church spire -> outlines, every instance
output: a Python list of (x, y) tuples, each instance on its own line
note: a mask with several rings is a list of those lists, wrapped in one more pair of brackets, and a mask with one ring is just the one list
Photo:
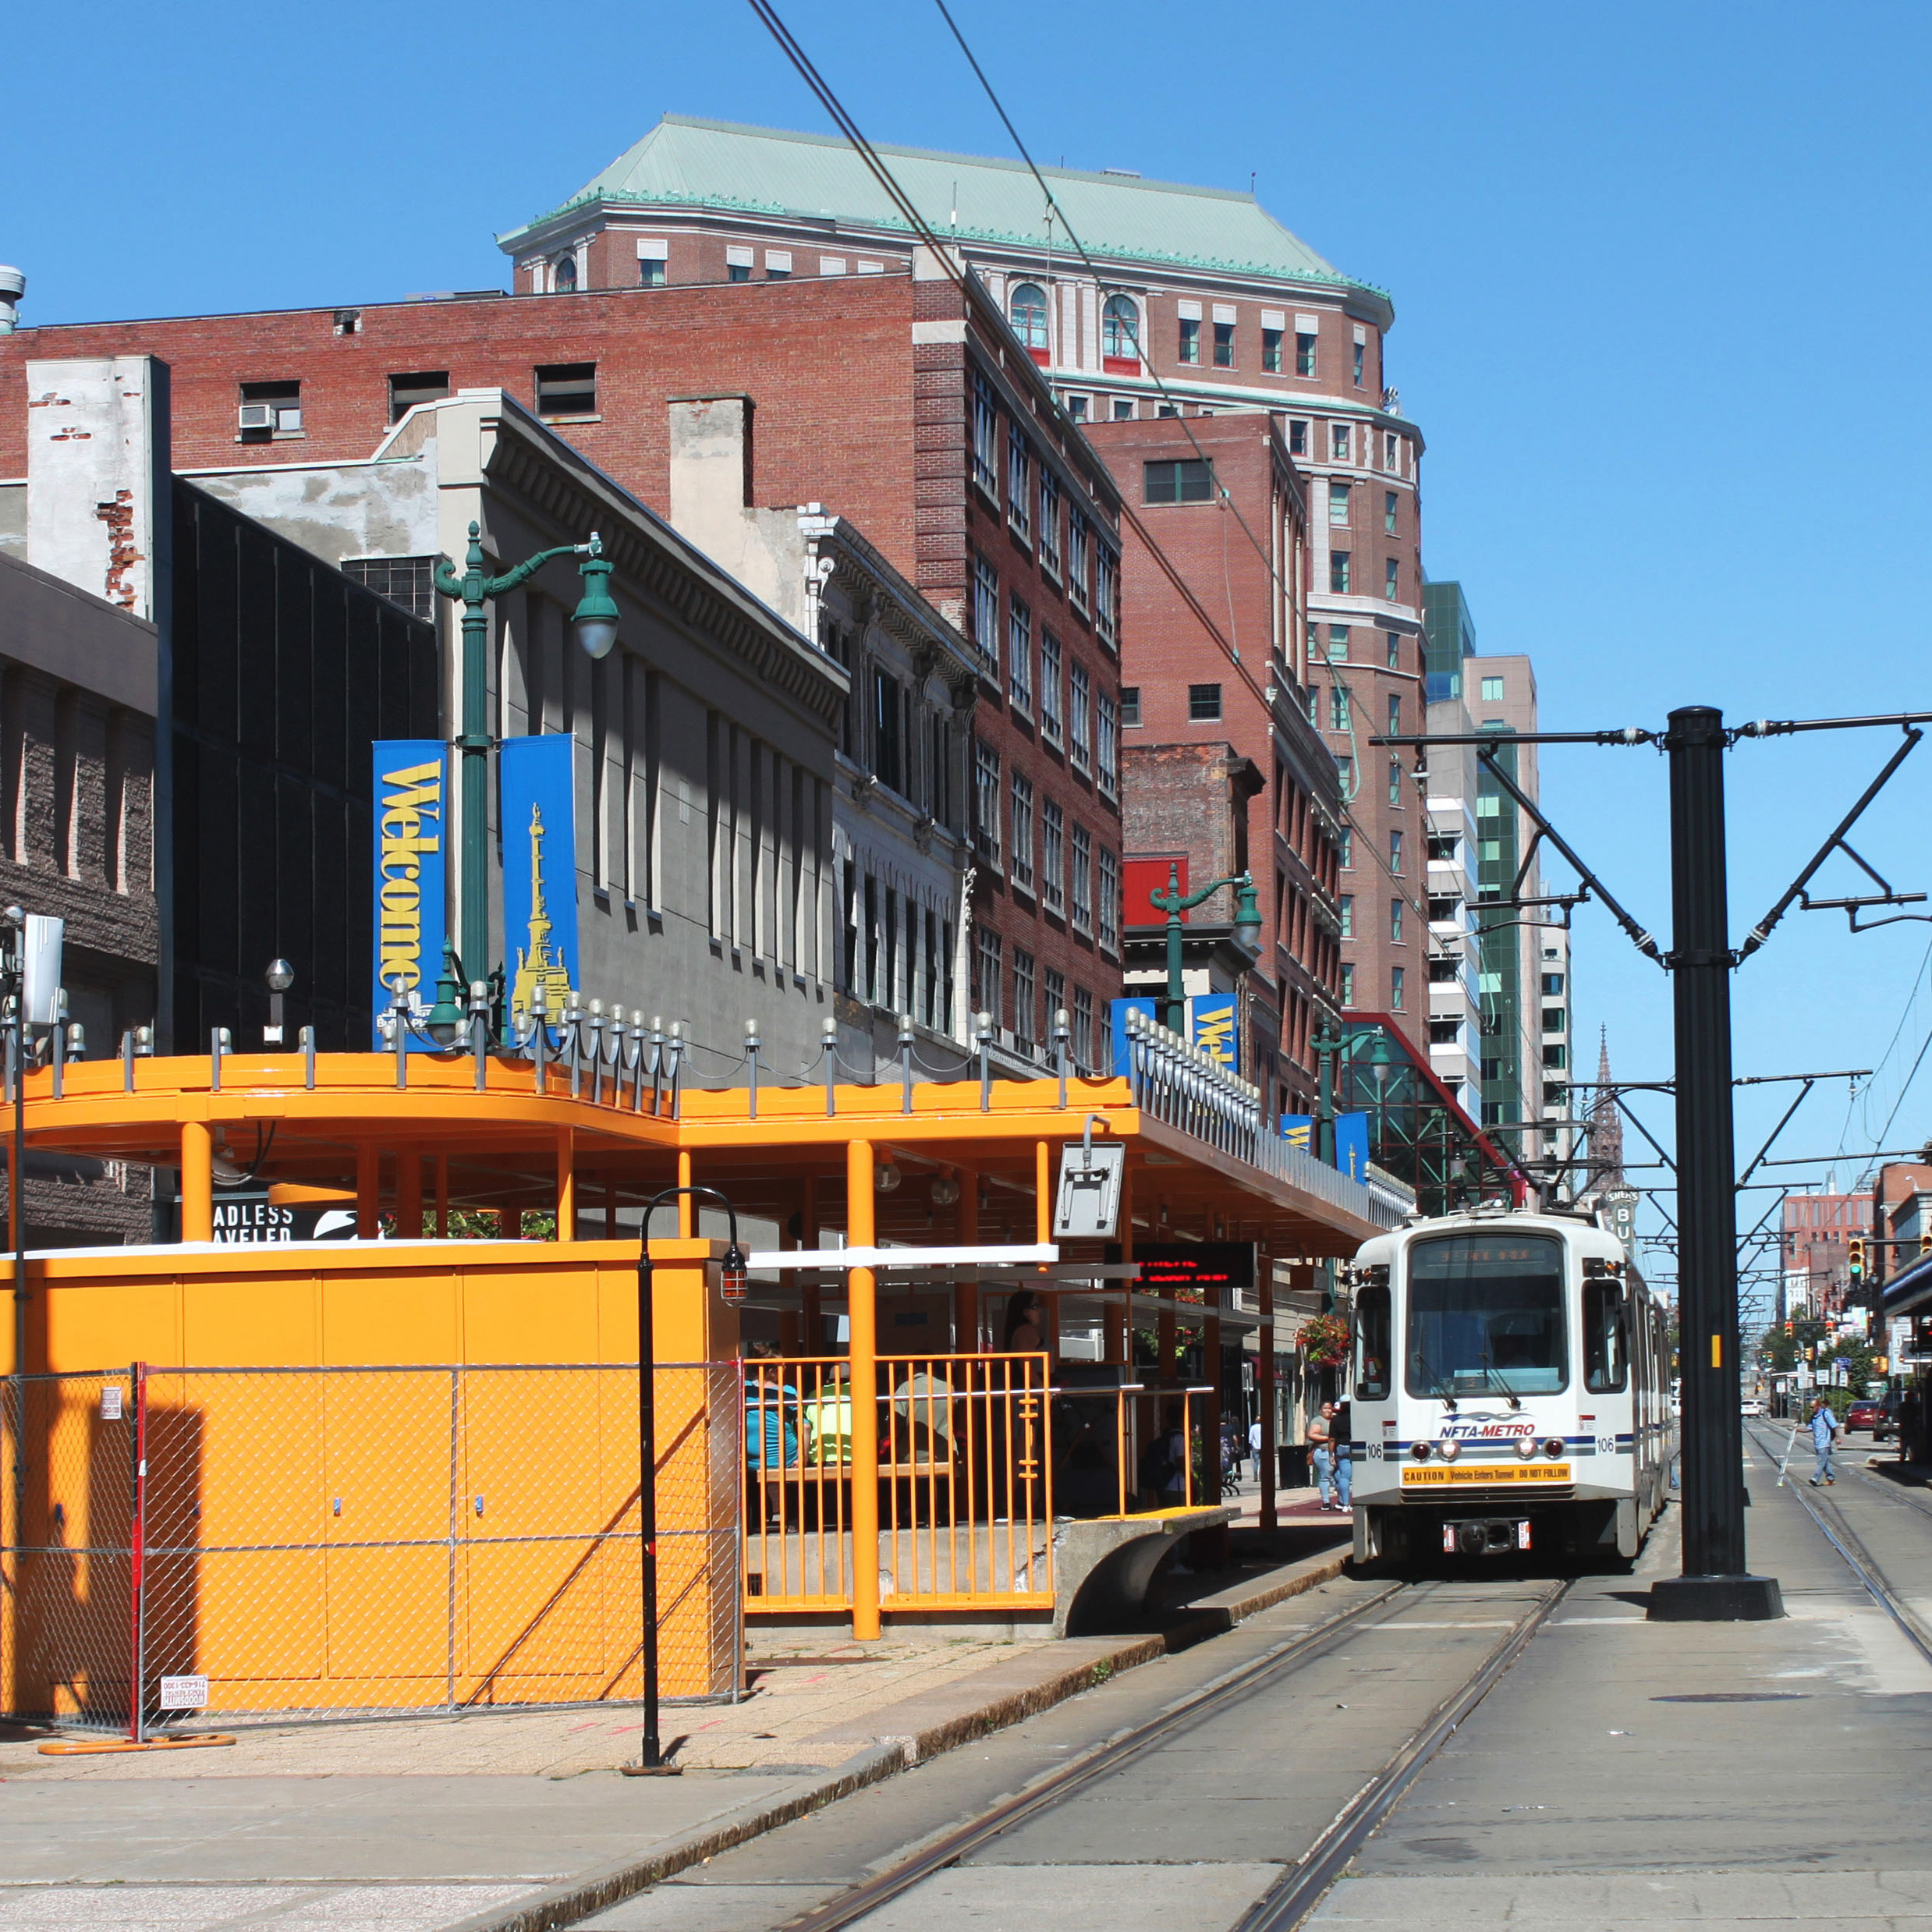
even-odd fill
[(1588, 1128), (1589, 1163), (1586, 1193), (1625, 1189), (1627, 1184), (1624, 1173), (1622, 1117), (1615, 1094), (1607, 1043), (1607, 1028), (1600, 1029), (1600, 1060)]

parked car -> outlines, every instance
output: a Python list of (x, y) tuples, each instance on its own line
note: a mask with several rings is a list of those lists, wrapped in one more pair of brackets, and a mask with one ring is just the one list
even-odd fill
[(1878, 1405), (1878, 1413), (1874, 1424), (1874, 1443), (1897, 1438), (1899, 1427), (1899, 1414), (1902, 1406), (1901, 1398), (1895, 1394), (1886, 1396)]
[(1762, 1417), (1765, 1413), (1765, 1405), (1762, 1398), (1754, 1396), (1746, 1396), (1740, 1400), (1740, 1414), (1745, 1417)]
[(1863, 1429), (1876, 1430), (1882, 1413), (1881, 1404), (1877, 1400), (1864, 1399), (1852, 1402), (1843, 1419), (1846, 1430)]

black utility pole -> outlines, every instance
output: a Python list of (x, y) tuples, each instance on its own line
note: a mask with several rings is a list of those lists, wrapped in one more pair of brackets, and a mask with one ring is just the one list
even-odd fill
[(1682, 1575), (1653, 1586), (1649, 1614), (1654, 1620), (1769, 1619), (1783, 1615), (1778, 1582), (1746, 1573), (1739, 1383), (1730, 980), (1735, 959), (1728, 942), (1724, 782), (1727, 739), (1719, 710), (1696, 705), (1671, 711), (1664, 745), (1669, 760), (1673, 906), (1672, 934), (1679, 1242), (1679, 1304), (1682, 1405)]

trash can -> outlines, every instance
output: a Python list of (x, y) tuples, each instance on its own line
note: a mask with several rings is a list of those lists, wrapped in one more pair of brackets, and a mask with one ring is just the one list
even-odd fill
[(1279, 1485), (1285, 1489), (1310, 1487), (1313, 1481), (1308, 1445), (1303, 1443), (1281, 1445), (1278, 1446)]

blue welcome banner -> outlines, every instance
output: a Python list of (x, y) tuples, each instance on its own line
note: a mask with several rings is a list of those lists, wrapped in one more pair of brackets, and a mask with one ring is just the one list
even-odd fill
[(1239, 1074), (1241, 1070), (1238, 1033), (1236, 995), (1231, 991), (1191, 997), (1188, 1001), (1190, 1043), (1227, 1071)]
[(1366, 1112), (1338, 1114), (1335, 1118), (1335, 1165), (1339, 1171), (1356, 1182), (1366, 1181), (1370, 1157), (1369, 1117)]
[[(434, 1000), (446, 931), (447, 773), (445, 745), (439, 740), (376, 741), (373, 746), (372, 869), (374, 950), (371, 996), (374, 1046), (387, 1045), (381, 1020), (400, 989), (420, 1019)], [(411, 1039), (412, 1051), (431, 1044)]]
[(1281, 1135), (1290, 1145), (1312, 1155), (1318, 1153), (1314, 1135), (1315, 1118), (1310, 1115), (1285, 1113), (1281, 1116)]
[(575, 737), (569, 734), (551, 733), (503, 740), (499, 764), (505, 966), (509, 973), (510, 1010), (529, 1012), (538, 1003), (552, 1017), (562, 1014), (582, 987), (579, 974), (575, 831)]

